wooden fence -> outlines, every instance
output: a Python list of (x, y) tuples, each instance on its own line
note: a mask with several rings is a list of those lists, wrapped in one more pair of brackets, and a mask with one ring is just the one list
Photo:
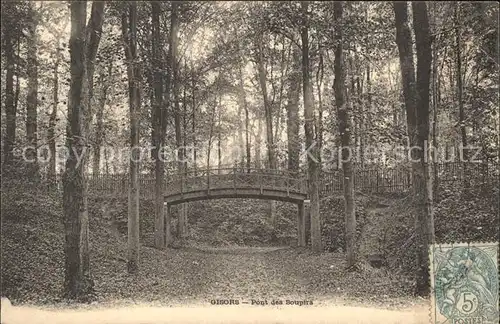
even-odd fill
[[(477, 163), (449, 162), (451, 163), (431, 164), (431, 171), (433, 177), (436, 172), (438, 184), (449, 184), (460, 186), (466, 183), (470, 185), (498, 184), (500, 177), (499, 165), (490, 163)], [(359, 169), (355, 168), (354, 175), (355, 189), (369, 193), (394, 193), (408, 191), (412, 187), (411, 166), (399, 166), (401, 167), (385, 168)], [(320, 191), (320, 195), (326, 195), (333, 192), (341, 192), (343, 189), (342, 170), (335, 170), (331, 171), (324, 171), (321, 176)]]
[[(478, 186), (491, 184), (499, 185), (500, 176), (499, 165), (491, 163), (475, 163), (451, 162), (431, 165), (431, 174), (437, 173), (438, 185), (443, 186), (454, 186), (459, 187), (465, 185)], [(370, 193), (401, 193), (409, 190), (412, 185), (411, 166), (388, 167), (374, 167), (363, 169), (355, 167), (354, 173), (355, 190)], [(128, 193), (128, 174), (106, 174), (95, 177), (89, 174), (88, 189), (96, 194), (103, 193), (114, 195)], [(320, 196), (325, 196), (335, 193), (341, 193), (343, 189), (343, 170), (333, 170), (331, 171), (322, 171), (319, 184)], [(154, 174), (141, 174), (139, 177), (140, 187), (145, 189), (149, 192), (154, 192)], [(214, 176), (229, 173), (236, 170), (241, 174), (236, 179), (239, 183), (245, 172), (249, 172), (244, 168), (224, 168), (224, 170), (212, 170), (211, 172)], [(165, 186), (166, 192), (170, 183), (180, 175), (167, 175)], [(58, 174), (57, 189), (62, 190), (61, 176)], [(205, 175), (207, 170), (196, 170), (198, 175)], [(287, 170), (275, 170), (281, 174)], [(251, 169), (250, 173), (257, 172), (257, 169)], [(193, 171), (188, 170), (186, 175), (190, 175)], [(50, 186), (54, 189), (54, 183)]]

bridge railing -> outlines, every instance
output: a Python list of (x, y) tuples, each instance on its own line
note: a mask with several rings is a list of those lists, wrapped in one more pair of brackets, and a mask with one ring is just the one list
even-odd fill
[[(163, 185), (165, 194), (195, 190), (204, 190), (216, 188), (256, 188), (285, 190), (299, 192), (307, 192), (307, 180), (304, 173), (294, 173), (286, 170), (250, 169), (233, 167), (232, 168), (188, 170), (180, 174), (167, 174)], [(367, 192), (402, 192), (410, 189), (412, 185), (411, 168), (403, 166), (392, 168), (355, 169), (355, 189)], [(472, 185), (480, 185), (499, 181), (499, 164), (475, 163), (447, 163), (436, 165), (440, 184), (454, 185), (466, 181)], [(127, 196), (129, 179), (127, 174), (112, 174), (108, 175), (88, 176), (88, 182), (89, 193), (93, 196)], [(320, 176), (319, 189), (322, 197), (335, 193), (341, 193), (343, 189), (343, 173), (341, 169), (331, 171), (323, 171)], [(139, 177), (140, 189), (140, 196), (144, 198), (154, 198), (155, 181), (154, 175), (142, 173)]]
[(87, 186), (89, 194), (93, 196), (114, 196), (127, 195), (128, 191), (128, 174), (109, 174), (107, 175), (92, 175), (87, 178)]
[[(393, 168), (389, 169), (354, 169), (354, 185), (356, 190), (362, 190), (365, 192), (402, 192), (411, 188), (411, 175), (410, 171), (402, 168)], [(343, 188), (343, 170), (333, 170), (335, 171), (322, 172), (320, 183), (320, 197), (334, 192), (342, 192)]]
[(296, 192), (305, 192), (307, 185), (305, 177), (285, 170), (247, 169), (244, 170), (236, 168), (224, 168), (220, 169), (190, 170), (183, 173), (169, 175), (167, 181), (166, 194), (172, 194), (200, 190), (206, 190), (226, 188), (252, 188), (271, 189)]
[[(354, 169), (354, 181), (356, 190), (361, 190), (364, 192), (387, 193), (408, 191), (412, 186), (411, 166), (400, 166), (398, 167), (386, 168)], [(431, 164), (431, 172), (434, 172), (435, 166), (438, 176), (438, 180), (440, 184), (462, 183), (466, 181), (473, 185), (480, 185), (488, 183), (498, 182), (499, 176), (499, 168), (498, 164), (484, 163), (476, 163), (448, 162), (450, 163)], [(320, 178), (320, 197), (335, 192), (342, 192), (343, 188), (343, 170), (334, 170), (332, 171), (323, 171)]]

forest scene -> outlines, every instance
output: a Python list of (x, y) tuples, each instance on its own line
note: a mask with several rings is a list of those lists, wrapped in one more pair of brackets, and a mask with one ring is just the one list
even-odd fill
[[(15, 1), (1, 2), (1, 271), (2, 323), (116, 323), (429, 323), (432, 270), (428, 247), (434, 244), (498, 242), (500, 215), (499, 8), (498, 2), (226, 1)], [(142, 309), (141, 317), (83, 316), (119, 306), (127, 310), (138, 305), (163, 309), (161, 315)], [(194, 312), (175, 309), (189, 306), (221, 312), (195, 317)], [(264, 313), (256, 320), (255, 309)], [(240, 315), (225, 312), (240, 309)]]

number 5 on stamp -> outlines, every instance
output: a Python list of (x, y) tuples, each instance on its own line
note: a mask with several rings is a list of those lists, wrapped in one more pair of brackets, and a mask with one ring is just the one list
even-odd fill
[(499, 324), (499, 306), (498, 243), (461, 243), (459, 244), (434, 244), (429, 247), (431, 287), (431, 324)]

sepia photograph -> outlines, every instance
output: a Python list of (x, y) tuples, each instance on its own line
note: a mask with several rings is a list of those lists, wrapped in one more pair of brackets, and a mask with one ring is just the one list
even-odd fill
[(1, 167), (0, 324), (499, 324), (500, 146), (499, 2), (493, 1), (62, 1), (4, 0), (1, 4)]

